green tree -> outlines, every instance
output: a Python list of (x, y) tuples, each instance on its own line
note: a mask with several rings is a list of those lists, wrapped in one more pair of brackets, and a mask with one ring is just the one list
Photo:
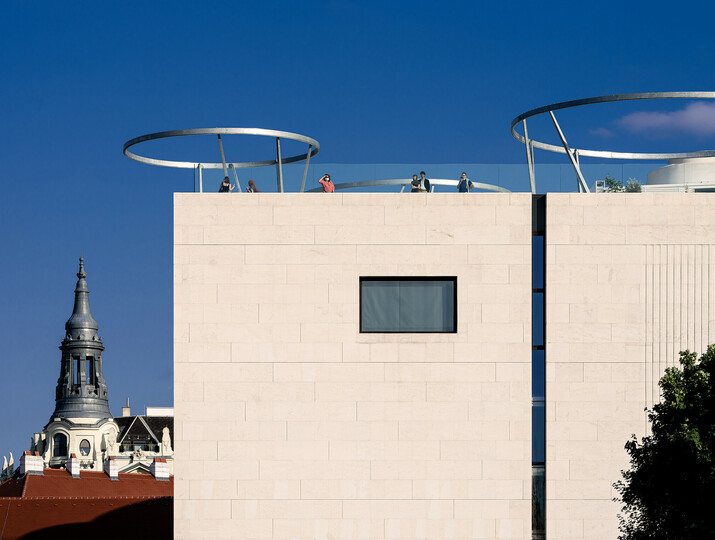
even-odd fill
[(623, 502), (623, 514), (619, 515), (622, 540), (661, 539), (677, 540), (715, 538), (715, 345), (710, 345), (705, 353), (698, 359), (697, 354), (686, 351), (680, 353), (680, 367), (667, 368), (659, 383), (663, 398), (648, 414), (653, 433), (640, 441), (634, 436), (624, 445), (631, 459), (631, 469), (622, 473), (623, 479), (613, 485), (621, 497), (614, 500)]
[(609, 174), (607, 174), (605, 178), (605, 190), (608, 192), (622, 192), (624, 189), (623, 183), (619, 180), (616, 179)]
[(630, 193), (642, 192), (642, 185), (637, 179), (633, 178), (629, 178), (628, 182), (624, 185), (624, 191)]

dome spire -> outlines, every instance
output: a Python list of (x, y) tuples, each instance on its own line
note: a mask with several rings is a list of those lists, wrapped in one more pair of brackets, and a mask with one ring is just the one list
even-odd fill
[(84, 269), (84, 260), (83, 256), (80, 256), (79, 260), (80, 268), (79, 266), (79, 271), (76, 276), (80, 279), (83, 279), (87, 277), (87, 275)]
[(80, 256), (79, 263), (79, 270), (77, 273), (78, 280), (74, 291), (75, 295), (73, 312), (71, 316), (65, 324), (66, 334), (73, 340), (89, 340), (94, 341), (100, 339), (97, 333), (98, 325), (91, 312), (89, 302), (89, 291), (86, 280), (87, 275), (84, 266), (84, 259)]
[(102, 372), (102, 353), (104, 349), (101, 339), (98, 334), (98, 325), (91, 312), (89, 304), (89, 291), (86, 280), (87, 274), (84, 267), (84, 258), (80, 256), (77, 276), (78, 280), (74, 292), (74, 305), (72, 313), (65, 325), (65, 336), (60, 346), (62, 353), (60, 376), (56, 388), (56, 406), (52, 418), (112, 418), (108, 405), (106, 382)]

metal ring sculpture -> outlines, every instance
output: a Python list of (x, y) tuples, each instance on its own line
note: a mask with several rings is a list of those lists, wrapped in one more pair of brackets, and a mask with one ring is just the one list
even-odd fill
[[(336, 191), (362, 187), (380, 186), (399, 185), (403, 186), (401, 192), (405, 187), (411, 183), (412, 179), (381, 179), (379, 180), (360, 181), (354, 182), (342, 183), (334, 185)], [(505, 188), (491, 184), (476, 182), (472, 182), (475, 188), (490, 191), (508, 193), (512, 192)], [(431, 186), (439, 185), (454, 186), (458, 186), (458, 181), (449, 179), (430, 179)], [(306, 190), (306, 192), (322, 192), (323, 188), (320, 187)]]
[[(228, 168), (234, 169), (234, 175), (237, 179), (235, 168), (252, 168), (277, 165), (277, 173), (278, 191), (283, 192), (282, 165), (306, 160), (301, 189), (303, 191), (310, 159), (320, 151), (320, 145), (316, 140), (306, 136), (289, 132), (258, 128), (199, 128), (158, 132), (140, 136), (127, 141), (123, 147), (123, 154), (129, 158), (142, 163), (166, 167), (200, 169), (223, 169), (226, 176)], [(222, 161), (206, 163), (166, 160), (142, 156), (129, 151), (130, 147), (145, 141), (189, 135), (217, 135)], [(221, 134), (254, 135), (276, 137), (276, 159), (250, 162), (225, 162), (221, 138)], [(298, 141), (308, 144), (308, 152), (284, 158), (281, 156), (280, 138)]]
[[(514, 138), (525, 145), (532, 193), (535, 192), (535, 182), (533, 149), (535, 148), (567, 155), (577, 175), (579, 191), (589, 191), (580, 169), (579, 156), (613, 159), (628, 159), (637, 160), (686, 158), (715, 156), (715, 151), (711, 150), (679, 153), (642, 153), (602, 151), (573, 148), (569, 146), (561, 129), (552, 111), (591, 104), (637, 100), (664, 99), (715, 99), (715, 92), (707, 91), (680, 91), (676, 92), (656, 92), (621, 94), (592, 97), (556, 103), (533, 109), (521, 114), (511, 121), (511, 133)], [(561, 141), (563, 146), (554, 145), (528, 138), (526, 119), (548, 112)], [(521, 122), (523, 126), (524, 134), (518, 133), (515, 128)]]

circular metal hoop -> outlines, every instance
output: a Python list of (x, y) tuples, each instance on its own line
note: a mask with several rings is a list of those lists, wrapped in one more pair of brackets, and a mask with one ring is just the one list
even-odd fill
[[(556, 103), (533, 109), (521, 114), (511, 121), (511, 134), (517, 140), (532, 147), (552, 152), (567, 154), (566, 148), (546, 143), (533, 139), (529, 139), (527, 134), (522, 135), (515, 130), (516, 125), (536, 115), (549, 112), (553, 116), (553, 111), (563, 109), (592, 104), (636, 100), (667, 99), (715, 99), (715, 92), (709, 91), (681, 91), (677, 92), (656, 92), (607, 95), (580, 99)], [(715, 150), (675, 153), (643, 153), (602, 151), (572, 148), (571, 151), (576, 152), (579, 156), (615, 159), (651, 160), (703, 157), (710, 157), (715, 156)]]
[[(335, 184), (334, 185), (336, 191), (364, 187), (402, 185), (403, 188), (411, 183), (412, 179), (382, 179), (378, 180), (361, 181)], [(472, 182), (475, 188), (490, 191), (506, 193), (511, 193), (511, 191), (505, 188), (491, 184), (476, 182)], [(435, 185), (457, 186), (459, 181), (448, 179), (430, 179), (430, 184)], [(306, 192), (322, 192), (323, 188), (320, 187), (306, 190)]]
[(226, 162), (235, 169), (242, 168), (252, 168), (292, 163), (306, 160), (318, 154), (320, 147), (318, 141), (306, 136), (289, 132), (257, 128), (199, 128), (158, 132), (136, 137), (126, 142), (123, 147), (123, 154), (130, 159), (143, 163), (166, 167), (194, 169), (200, 166), (205, 169), (222, 169), (225, 165), (221, 162), (194, 162), (166, 160), (142, 156), (129, 151), (129, 148), (142, 142), (165, 138), (193, 135), (257, 135), (299, 141), (309, 145), (309, 149), (306, 153), (279, 159), (248, 162)]

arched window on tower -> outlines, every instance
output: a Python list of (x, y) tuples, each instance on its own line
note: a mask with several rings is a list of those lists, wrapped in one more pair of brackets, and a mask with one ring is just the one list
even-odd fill
[(86, 356), (86, 376), (87, 384), (94, 386), (96, 386), (95, 364), (93, 356)]
[(59, 433), (54, 436), (53, 441), (53, 457), (63, 457), (67, 456), (67, 437), (63, 434)]
[(72, 394), (78, 394), (79, 392), (78, 387), (81, 383), (81, 363), (79, 355), (72, 355), (72, 360), (71, 360), (73, 379), (72, 383), (73, 385)]

